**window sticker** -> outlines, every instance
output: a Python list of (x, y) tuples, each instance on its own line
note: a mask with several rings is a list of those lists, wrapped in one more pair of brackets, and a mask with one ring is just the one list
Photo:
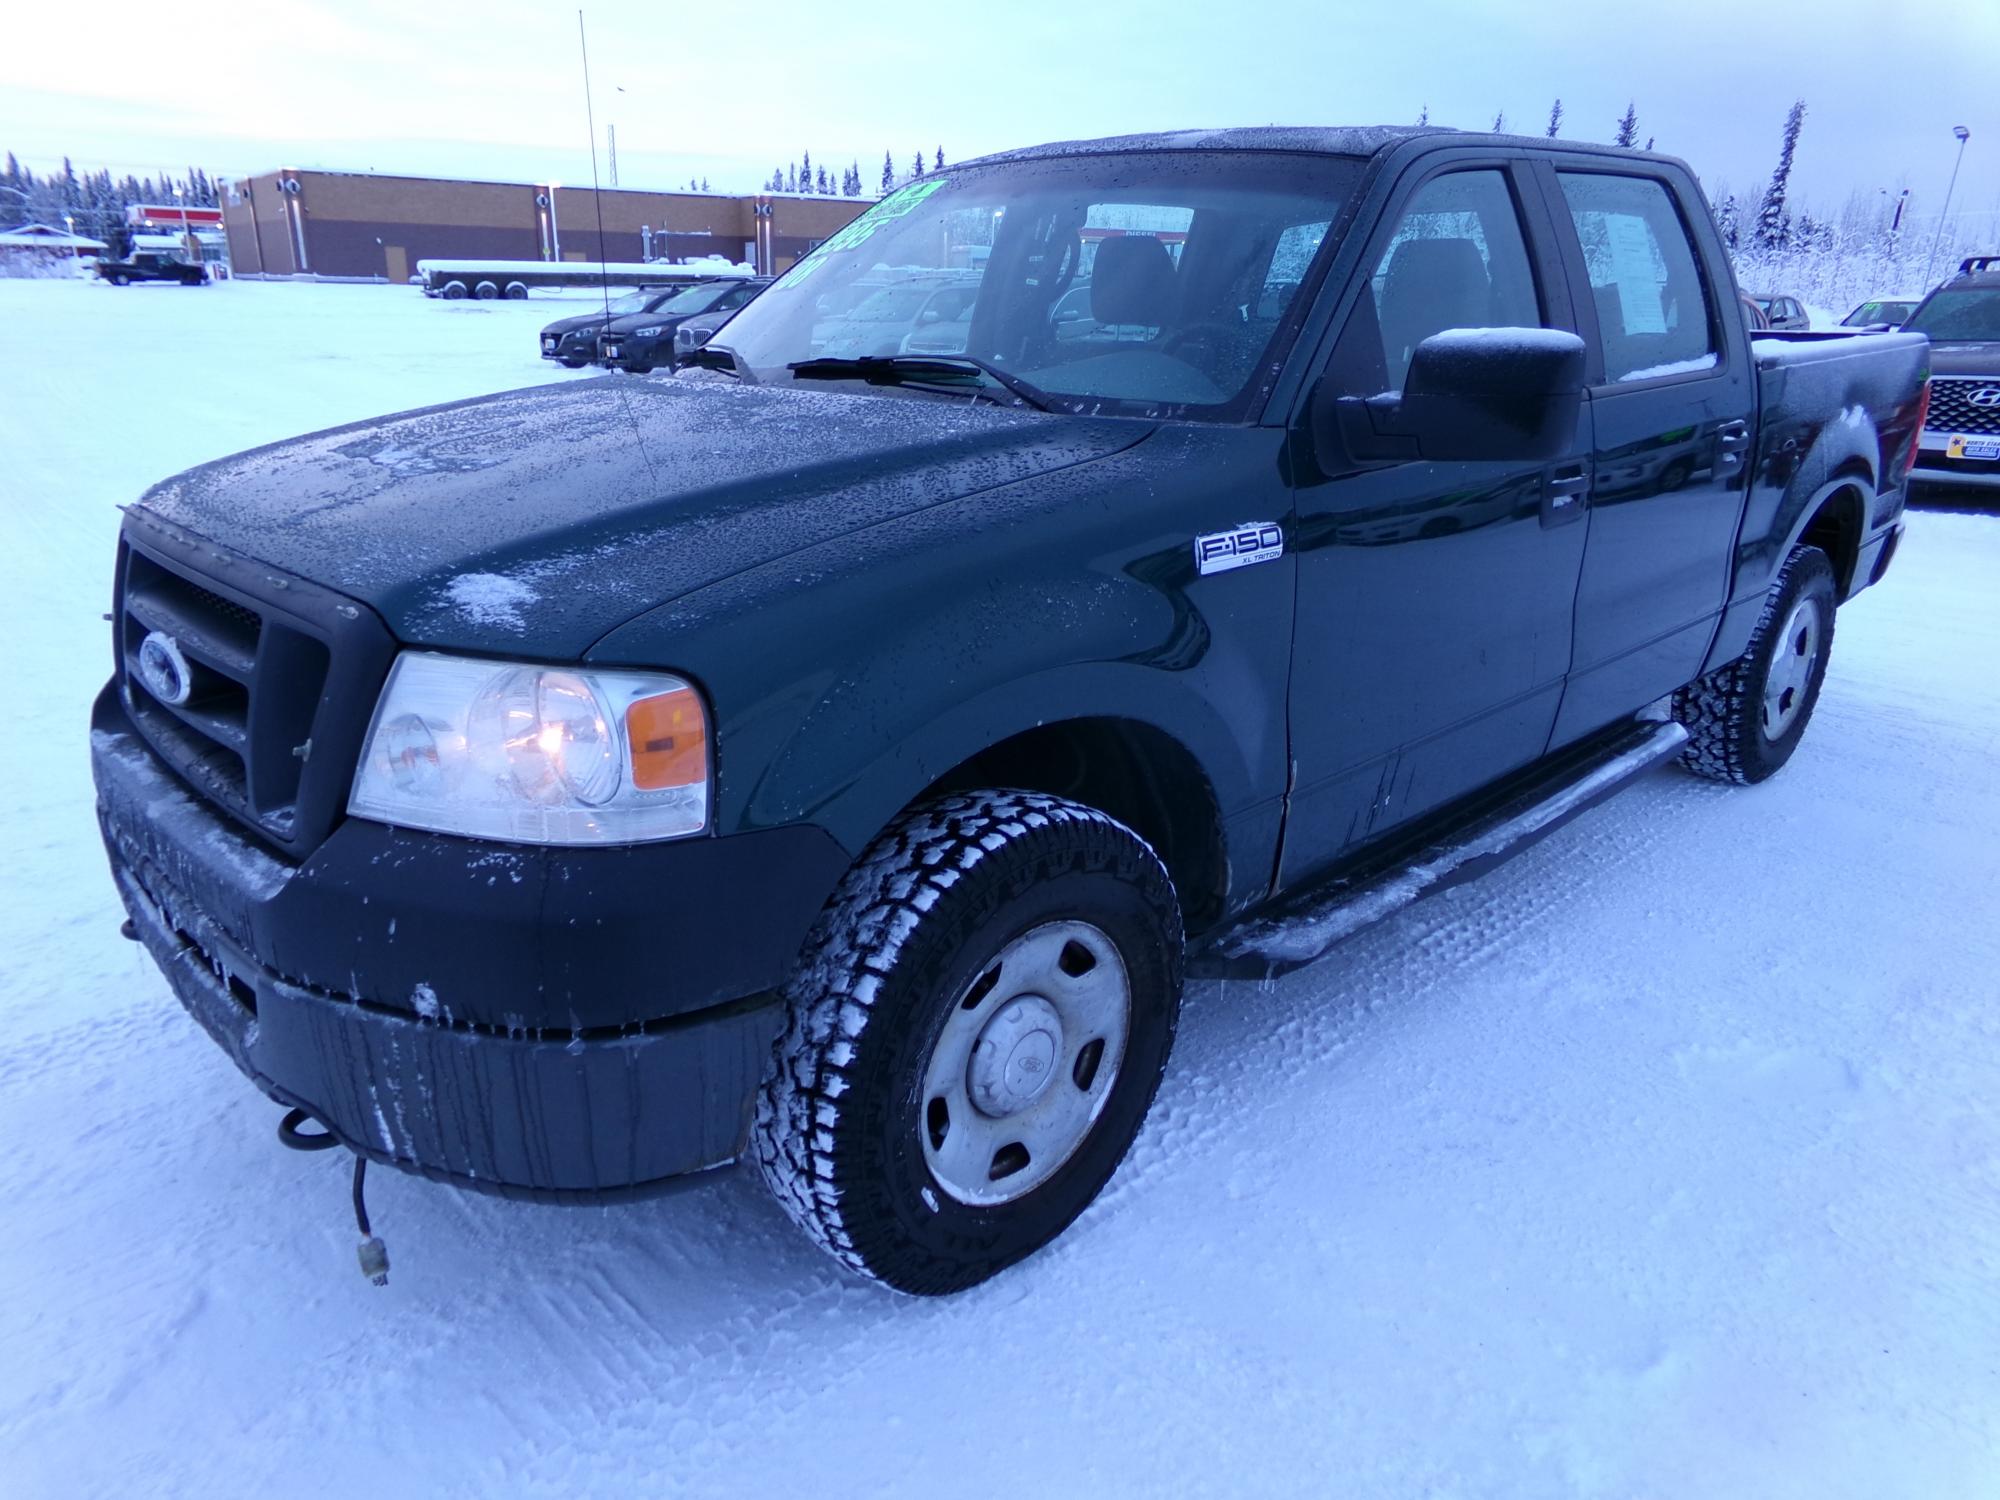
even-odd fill
[(1613, 280), (1617, 291), (1626, 334), (1662, 334), (1668, 331), (1663, 309), (1661, 264), (1656, 244), (1646, 220), (1633, 215), (1617, 214), (1605, 216)]
[(948, 184), (950, 177), (932, 176), (908, 185), (884, 200), (817, 246), (795, 265), (783, 284), (786, 289), (794, 289), (805, 281), (831, 256), (860, 245), (891, 221), (906, 215)]

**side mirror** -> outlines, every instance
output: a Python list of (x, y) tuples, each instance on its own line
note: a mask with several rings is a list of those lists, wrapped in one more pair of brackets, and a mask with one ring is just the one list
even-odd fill
[(1364, 461), (1547, 461), (1561, 456), (1574, 441), (1584, 385), (1584, 343), (1567, 331), (1523, 328), (1449, 329), (1423, 340), (1414, 351), (1403, 392), (1361, 398), (1332, 395), (1323, 383), (1313, 402), (1315, 440), (1323, 453)]

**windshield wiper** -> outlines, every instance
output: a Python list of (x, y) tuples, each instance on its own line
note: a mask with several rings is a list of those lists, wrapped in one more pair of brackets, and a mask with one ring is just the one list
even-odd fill
[(788, 368), (796, 379), (859, 379), (881, 385), (964, 382), (970, 377), (985, 376), (1005, 389), (1024, 405), (1046, 413), (1056, 409), (1050, 395), (1019, 377), (980, 358), (968, 355), (907, 355), (876, 355), (851, 358), (825, 357), (791, 363)]

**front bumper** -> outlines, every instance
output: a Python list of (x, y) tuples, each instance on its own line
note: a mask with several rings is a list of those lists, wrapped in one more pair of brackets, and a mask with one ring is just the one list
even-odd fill
[(1915, 462), (1908, 476), (1908, 484), (1930, 488), (1957, 488), (1989, 492), (2000, 491), (2000, 460), (1981, 460), (1949, 457), (1946, 452), (1951, 434), (1928, 430), (1921, 436)]
[(671, 338), (636, 340), (628, 335), (598, 341), (597, 360), (608, 367), (627, 371), (655, 369), (673, 362)]
[(581, 335), (566, 334), (554, 339), (544, 337), (541, 341), (541, 357), (552, 360), (577, 360), (589, 363), (596, 358), (596, 338), (593, 332)]
[[(132, 731), (114, 685), (99, 698), (91, 735), (100, 822), (114, 878), (136, 930), (181, 1002), (266, 1095), (314, 1115), (345, 1144), (375, 1161), (507, 1196), (583, 1200), (645, 1190), (739, 1156), (780, 1014), (774, 992), (845, 853), (816, 829), (702, 839), (649, 849), (681, 857), (643, 872), (629, 862), (636, 850), (586, 851), (611, 858), (593, 877), (586, 864), (522, 874), (514, 862), (532, 852), (384, 829), (351, 818), (298, 866), (268, 853), (180, 783)], [(615, 899), (636, 880), (647, 897), (642, 909)], [(549, 889), (586, 885), (580, 908)]]

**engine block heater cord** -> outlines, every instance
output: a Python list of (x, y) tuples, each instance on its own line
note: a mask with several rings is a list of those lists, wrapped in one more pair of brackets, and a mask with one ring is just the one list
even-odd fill
[[(357, 1152), (354, 1156), (351, 1196), (356, 1223), (360, 1238), (357, 1252), (362, 1272), (376, 1286), (387, 1285), (389, 1261), (385, 1243), (373, 1234), (365, 1200), (366, 1158)], [(278, 1126), (278, 1138), (287, 1148), (304, 1152), (315, 1152), (330, 1149), (340, 1144), (337, 1138), (323, 1126), (310, 1134), (299, 1128), (313, 1118), (306, 1109), (292, 1108), (282, 1117)]]

